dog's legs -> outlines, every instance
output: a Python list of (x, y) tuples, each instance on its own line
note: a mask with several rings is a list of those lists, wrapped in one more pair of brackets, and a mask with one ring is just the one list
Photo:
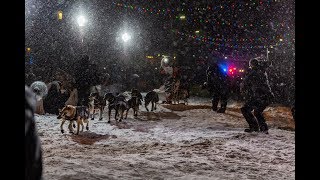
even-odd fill
[(78, 136), (80, 128), (81, 118), (79, 116), (77, 119), (77, 131), (76, 133)]
[(103, 118), (102, 116), (104, 108), (105, 107), (100, 107), (99, 110), (100, 110), (99, 117), (100, 122)]
[(134, 109), (134, 115), (136, 118), (138, 114), (139, 104), (140, 100), (137, 98), (136, 100), (136, 104), (133, 109)]
[(174, 104), (175, 102), (175, 96), (174, 92), (170, 93), (172, 94), (171, 99), (171, 103)]
[(83, 132), (84, 128), (84, 124), (83, 123), (84, 119), (82, 117), (80, 121), (81, 127), (81, 132)]
[(89, 130), (89, 121), (87, 121), (86, 126), (86, 130)]
[(157, 102), (155, 102), (154, 110), (155, 109), (156, 111), (157, 107)]
[(120, 109), (120, 118), (119, 122), (121, 122), (123, 118), (123, 115), (124, 111), (121, 107)]
[(127, 117), (129, 109), (127, 109), (126, 112), (125, 119), (127, 119)]
[(109, 123), (110, 123), (111, 113), (111, 108), (109, 108), (108, 113), (108, 119), (109, 117), (108, 122)]
[(149, 111), (148, 107), (147, 107), (149, 103), (145, 102), (145, 107), (148, 112), (149, 112)]
[(95, 109), (94, 111), (93, 109), (91, 116), (91, 120), (94, 120)]
[(175, 104), (175, 93), (172, 93), (172, 104)]
[(179, 104), (179, 91), (176, 92), (176, 97), (175, 98), (176, 100), (176, 104)]
[(118, 118), (117, 118), (119, 111), (118, 113), (118, 109), (117, 107), (115, 114), (115, 119), (117, 122)]
[(179, 100), (178, 93), (177, 91), (175, 94), (175, 104), (179, 104)]
[(60, 126), (61, 132), (62, 133), (64, 133), (63, 126), (66, 120), (64, 119), (63, 119)]
[(138, 108), (136, 106), (134, 109), (134, 116), (137, 117), (138, 113)]
[(73, 134), (74, 133), (73, 130), (73, 125), (74, 125), (72, 120), (71, 120), (68, 127), (69, 131), (69, 133)]
[(155, 110), (154, 109), (154, 102), (152, 100), (151, 105), (152, 103), (151, 111)]
[(183, 92), (183, 97), (182, 97), (184, 101), (185, 105), (188, 105), (188, 92), (189, 91), (185, 90)]
[(94, 120), (94, 104), (95, 103), (91, 102), (89, 104), (89, 118), (91, 118), (91, 120)]
[(73, 120), (72, 123), (73, 128), (76, 128), (75, 122)]
[(94, 107), (92, 104), (91, 106), (90, 109), (91, 107), (90, 114), (91, 120), (94, 120), (94, 116), (95, 112)]

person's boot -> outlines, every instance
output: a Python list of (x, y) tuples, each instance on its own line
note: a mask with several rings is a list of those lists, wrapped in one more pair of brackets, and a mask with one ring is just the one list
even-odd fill
[(243, 131), (248, 133), (255, 132), (259, 132), (259, 128), (258, 127), (250, 126), (248, 127), (250, 128), (247, 128)]
[(217, 111), (219, 109), (216, 107), (212, 107), (213, 112), (214, 111)]
[(260, 131), (266, 134), (270, 134), (268, 132), (268, 127), (265, 123), (265, 125), (260, 126)]
[(225, 113), (226, 109), (227, 108), (221, 108), (217, 110), (217, 113)]
[(260, 131), (259, 130), (259, 127), (257, 122), (255, 118), (251, 112), (251, 109), (248, 107), (242, 107), (241, 110), (242, 113), (249, 126), (249, 128), (247, 128), (243, 131), (246, 132), (250, 133), (255, 131), (256, 132)]
[(268, 134), (268, 126), (265, 121), (265, 119), (262, 114), (262, 110), (258, 111), (255, 110), (254, 113), (255, 116), (259, 125), (260, 129), (260, 131), (266, 134)]
[(220, 108), (217, 112), (220, 113), (225, 113), (227, 105), (227, 99), (223, 99), (222, 97)]
[(218, 99), (216, 98), (212, 98), (211, 103), (212, 101), (212, 109), (213, 111), (217, 111), (218, 109)]

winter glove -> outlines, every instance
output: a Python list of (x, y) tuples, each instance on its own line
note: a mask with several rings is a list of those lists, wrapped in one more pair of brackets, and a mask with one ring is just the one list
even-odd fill
[(206, 82), (204, 82), (202, 86), (201, 84), (201, 89), (206, 89), (208, 87), (208, 83)]

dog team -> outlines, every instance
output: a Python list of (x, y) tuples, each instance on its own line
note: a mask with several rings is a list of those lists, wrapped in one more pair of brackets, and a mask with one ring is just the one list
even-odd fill
[[(84, 124), (86, 124), (86, 130), (89, 130), (89, 118), (94, 121), (94, 115), (96, 111), (99, 111), (99, 120), (102, 120), (102, 114), (106, 106), (108, 109), (108, 123), (110, 123), (111, 117), (111, 111), (114, 110), (115, 112), (114, 120), (121, 122), (122, 120), (127, 118), (128, 113), (130, 109), (133, 109), (133, 113), (134, 117), (137, 117), (140, 104), (141, 106), (143, 99), (146, 110), (149, 112), (148, 106), (151, 102), (151, 111), (156, 110), (159, 100), (159, 96), (155, 91), (151, 91), (147, 93), (144, 99), (139, 91), (136, 89), (131, 89), (131, 98), (127, 101), (125, 95), (121, 94), (114, 95), (113, 93), (106, 93), (103, 97), (98, 92), (90, 93), (88, 106), (79, 106), (67, 105), (60, 110), (57, 118), (62, 120), (60, 127), (62, 133), (64, 133), (63, 124), (64, 126), (65, 121), (69, 121), (68, 129), (70, 133), (74, 133), (73, 128), (75, 128), (75, 121), (77, 125), (77, 129), (76, 134), (79, 134), (80, 128), (81, 125), (81, 132), (84, 128)], [(121, 117), (118, 119), (119, 115)]]

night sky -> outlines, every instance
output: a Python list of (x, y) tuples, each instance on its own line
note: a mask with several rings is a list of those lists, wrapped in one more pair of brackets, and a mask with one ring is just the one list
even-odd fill
[[(81, 51), (79, 45), (81, 41), (79, 28), (76, 23), (76, 15), (83, 13), (88, 20), (84, 34), (84, 42), (88, 51), (98, 62), (107, 59), (117, 58), (119, 53), (124, 51), (119, 38), (121, 31), (126, 30), (133, 34), (133, 45), (125, 49), (132, 54), (143, 57), (147, 55), (162, 54), (171, 54), (175, 53), (198, 58), (205, 58), (209, 53), (219, 57), (230, 56), (239, 60), (251, 58), (265, 52), (266, 47), (279, 43), (285, 46), (293, 47), (294, 41), (294, 14), (294, 0), (280, 1), (261, 0), (249, 1), (166, 1), (155, 0), (151, 1), (124, 0), (118, 1), (72, 1), (57, 0), (53, 1), (45, 1), (33, 0), (26, 2), (26, 46), (31, 47), (34, 52), (39, 54), (39, 58), (56, 56), (57, 52), (69, 58)], [(63, 13), (63, 21), (57, 21), (57, 13), (60, 9)], [(179, 18), (185, 15), (185, 19)]]
[[(293, 101), (295, 85), (295, 2), (291, 0), (281, 1), (277, 0), (217, 1), (203, 1), (144, 0), (97, 0), (93, 1), (85, 0), (28, 0), (25, 6), (26, 66), (41, 70), (43, 78), (50, 79), (52, 74), (58, 69), (71, 73), (74, 66), (78, 61), (82, 54), (88, 54), (92, 63), (97, 64), (99, 68), (105, 69), (113, 78), (123, 82), (133, 74), (137, 74), (151, 86), (158, 86), (162, 84), (163, 78), (161, 74), (160, 62), (163, 54), (174, 58), (178, 65), (191, 69), (192, 83), (200, 85), (205, 81), (205, 71), (209, 62), (218, 59), (242, 68), (246, 68), (250, 59), (257, 57), (261, 57), (272, 62), (269, 72), (272, 85), (278, 95), (278, 99)], [(81, 15), (87, 20), (84, 26), (80, 27), (76, 20)], [(129, 34), (131, 39), (125, 43), (122, 39), (124, 33)], [(57, 19), (59, 10), (63, 13), (62, 20)], [(33, 65), (29, 65), (31, 58)]]

